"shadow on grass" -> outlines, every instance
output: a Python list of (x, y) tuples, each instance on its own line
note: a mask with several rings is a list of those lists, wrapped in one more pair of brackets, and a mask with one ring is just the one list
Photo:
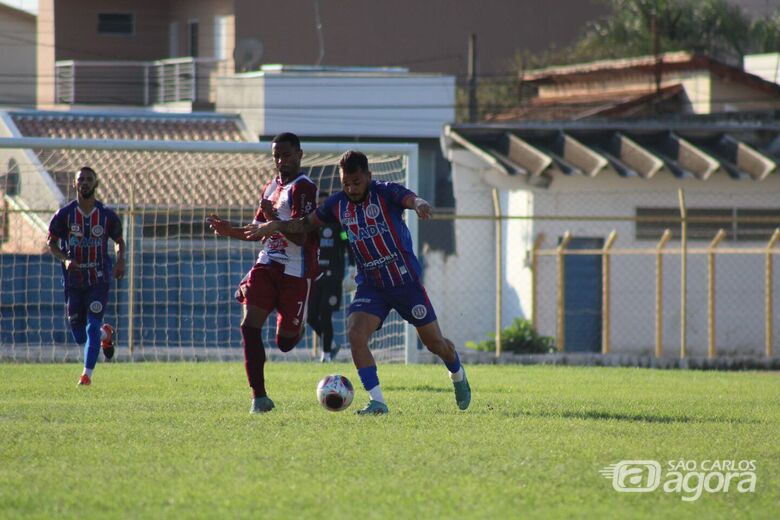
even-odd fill
[[(647, 413), (631, 413), (613, 412), (601, 410), (571, 410), (553, 411), (531, 410), (506, 411), (502, 414), (513, 418), (526, 416), (535, 417), (592, 420), (640, 422), (668, 424), (677, 423), (729, 423), (752, 424), (761, 422), (754, 419), (744, 418), (712, 417), (697, 417), (682, 415), (662, 415)], [(487, 411), (491, 411), (490, 404)]]
[(391, 385), (383, 386), (383, 391), (403, 391), (420, 392), (418, 391), (437, 393), (452, 393), (453, 389), (451, 384), (445, 384), (440, 386), (426, 385), (402, 386), (397, 386)]

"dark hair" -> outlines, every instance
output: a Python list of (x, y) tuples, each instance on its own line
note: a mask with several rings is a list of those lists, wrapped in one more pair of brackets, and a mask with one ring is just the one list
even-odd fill
[(319, 197), (329, 197), (330, 195), (331, 194), (327, 191), (319, 191), (318, 194)]
[(77, 173), (86, 172), (92, 173), (97, 179), (97, 174), (91, 167), (87, 166), (82, 166), (77, 172)]
[(364, 153), (358, 151), (350, 150), (343, 154), (339, 162), (339, 168), (345, 173), (349, 174), (361, 172), (364, 173), (369, 173), (368, 159)]
[(289, 143), (293, 146), (295, 150), (301, 150), (301, 145), (298, 136), (292, 133), (288, 132), (284, 132), (275, 136), (272, 141), (272, 143), (282, 143), (284, 142)]

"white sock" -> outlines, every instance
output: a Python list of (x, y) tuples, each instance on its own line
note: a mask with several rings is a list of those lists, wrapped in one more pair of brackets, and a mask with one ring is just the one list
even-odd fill
[(92, 374), (94, 369), (89, 369), (85, 367), (83, 373), (84, 374), (91, 378)]
[(380, 385), (377, 385), (368, 391), (370, 396), (371, 400), (377, 401), (386, 404), (382, 393)]
[(454, 383), (455, 382), (459, 382), (463, 380), (465, 373), (463, 367), (461, 366), (457, 372), (453, 373), (449, 373), (451, 381)]

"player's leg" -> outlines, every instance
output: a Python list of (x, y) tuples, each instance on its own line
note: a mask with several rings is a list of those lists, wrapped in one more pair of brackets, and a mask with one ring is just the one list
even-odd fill
[(320, 316), (319, 312), (320, 306), (320, 301), (322, 293), (319, 288), (319, 284), (315, 282), (312, 286), (311, 292), (308, 305), (307, 322), (317, 335), (321, 335), (320, 322)]
[(379, 329), (390, 310), (382, 291), (369, 285), (360, 285), (350, 306), (347, 327), (347, 334), (350, 344), (353, 361), (363, 385), (371, 398), (367, 406), (356, 413), (363, 415), (382, 414), (389, 412), (379, 382), (376, 363), (373, 356), (368, 347), (369, 340), (374, 331)]
[(264, 376), (264, 367), (266, 360), (266, 354), (262, 339), (262, 328), (269, 313), (274, 306), (276, 290), (272, 278), (265, 268), (255, 265), (241, 282), (236, 292), (236, 299), (243, 304), (243, 314), (240, 327), (247, 379), (252, 392), (253, 399), (251, 413), (260, 413), (270, 411), (275, 406), (267, 395)]
[(77, 384), (86, 386), (91, 384), (91, 369), (87, 375), (88, 370), (86, 366), (86, 362), (88, 357), (88, 350), (86, 349), (87, 337), (86, 327), (87, 323), (87, 315), (85, 302), (86, 292), (80, 288), (65, 288), (66, 309), (67, 317), (73, 338), (76, 343), (84, 348), (84, 357), (85, 365)]
[(454, 387), (457, 405), (462, 410), (468, 409), (471, 398), (471, 390), (453, 343), (442, 334), (432, 305), (422, 284), (419, 283), (395, 289), (391, 294), (393, 299), (393, 306), (403, 318), (416, 328), (419, 338), (429, 351), (436, 355), (442, 360), (449, 371)]
[(382, 319), (376, 315), (365, 312), (352, 312), (348, 318), (348, 336), (350, 343), (353, 360), (363, 387), (368, 392), (370, 399), (367, 405), (356, 413), (363, 415), (378, 415), (387, 413), (388, 409), (380, 385), (376, 363), (368, 345), (371, 334), (381, 326)]
[[(84, 370), (82, 376), (86, 375), (90, 382), (101, 350), (101, 329), (104, 312), (108, 297), (108, 284), (100, 284), (95, 286), (90, 287), (86, 294), (86, 341), (84, 353)], [(80, 384), (83, 384), (80, 379)]]
[(284, 352), (289, 352), (298, 344), (303, 334), (312, 283), (312, 279), (283, 275), (282, 283), (277, 306), (277, 323), (276, 340), (278, 348)]

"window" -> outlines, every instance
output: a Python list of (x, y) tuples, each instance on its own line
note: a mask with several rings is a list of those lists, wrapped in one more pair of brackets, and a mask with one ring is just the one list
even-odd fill
[(130, 35), (134, 34), (134, 15), (131, 13), (98, 13), (98, 34), (109, 35)]
[(198, 48), (199, 44), (198, 31), (198, 21), (190, 21), (188, 24), (188, 46), (189, 56), (194, 57), (198, 57)]
[[(689, 208), (687, 212), (688, 216), (688, 240), (711, 241), (720, 228), (726, 230), (726, 239), (736, 241), (768, 241), (775, 229), (780, 227), (780, 209), (772, 208)], [(636, 208), (636, 215), (639, 219), (636, 223), (636, 240), (659, 240), (665, 229), (670, 229), (673, 239), (680, 239), (681, 232), (679, 220), (680, 216), (679, 208)]]

